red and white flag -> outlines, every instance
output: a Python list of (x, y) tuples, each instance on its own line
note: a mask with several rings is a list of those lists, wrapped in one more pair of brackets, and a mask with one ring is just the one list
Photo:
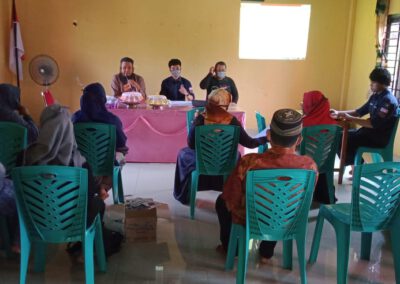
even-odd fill
[(10, 39), (9, 62), (9, 67), (11, 71), (15, 74), (17, 74), (17, 65), (18, 63), (19, 79), (22, 80), (23, 78), (22, 65), (22, 61), (24, 58), (24, 49), (21, 34), (20, 27), (17, 16), (15, 4), (15, 1), (13, 1), (12, 12), (12, 23), (10, 35)]

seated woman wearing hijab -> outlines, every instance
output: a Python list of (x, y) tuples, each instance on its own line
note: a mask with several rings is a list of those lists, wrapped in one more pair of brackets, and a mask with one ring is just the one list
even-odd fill
[[(230, 93), (224, 89), (219, 88), (211, 92), (209, 96), (206, 108), (205, 113), (198, 115), (193, 122), (188, 137), (188, 147), (182, 149), (178, 154), (175, 174), (174, 193), (174, 198), (184, 204), (189, 204), (189, 193), (191, 173), (195, 170), (196, 166), (195, 143), (195, 130), (197, 126), (216, 124), (220, 124), (240, 126), (240, 132), (239, 143), (243, 146), (249, 148), (255, 148), (268, 142), (266, 137), (252, 139), (246, 132), (239, 121), (231, 114), (227, 111), (228, 107), (232, 100), (232, 97)], [(200, 176), (199, 181), (198, 190), (212, 190), (221, 191), (223, 186), (223, 180), (222, 176)]]
[[(308, 127), (320, 125), (333, 125), (337, 124), (335, 120), (331, 117), (330, 112), (330, 104), (328, 99), (319, 91), (312, 91), (304, 93), (302, 106), (303, 110), (303, 127)], [(326, 204), (330, 203), (326, 177), (325, 173), (319, 174), (319, 175), (313, 198), (315, 201)]]
[(40, 130), (38, 138), (36, 142), (29, 146), (25, 153), (25, 165), (58, 165), (78, 167), (82, 167), (88, 169), (88, 201), (87, 224), (89, 226), (99, 212), (103, 216), (105, 205), (103, 200), (108, 196), (104, 189), (101, 189), (99, 183), (94, 180), (90, 167), (78, 150), (74, 134), (73, 124), (71, 122), (69, 113), (67, 109), (57, 104), (44, 108), (40, 118)]
[(100, 123), (111, 124), (115, 126), (116, 130), (116, 152), (119, 152), (125, 155), (128, 151), (128, 147), (126, 146), (126, 142), (127, 138), (123, 131), (122, 123), (120, 119), (106, 109), (106, 93), (104, 87), (99, 83), (92, 83), (85, 87), (82, 94), (80, 101), (80, 105), (81, 109), (73, 114), (72, 118), (72, 122), (74, 123), (95, 122)]
[(23, 126), (27, 129), (28, 137), (28, 142), (29, 144), (36, 140), (38, 134), (38, 130), (31, 117), (28, 111), (25, 107), (20, 104), (20, 92), (19, 88), (14, 86), (10, 84), (0, 84), (0, 121), (14, 122), (19, 124)]

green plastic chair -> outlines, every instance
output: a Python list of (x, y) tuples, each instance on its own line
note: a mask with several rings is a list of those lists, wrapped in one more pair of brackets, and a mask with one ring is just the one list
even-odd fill
[(6, 169), (6, 174), (9, 175), (12, 169), (16, 166), (17, 160), (22, 151), (27, 147), (27, 129), (19, 124), (11, 122), (0, 122), (0, 161)]
[(187, 110), (186, 117), (187, 133), (189, 134), (191, 126), (193, 122), (195, 117), (195, 113), (197, 112), (202, 113), (200, 112), (204, 112), (205, 108), (203, 107), (197, 107), (199, 108), (194, 108), (188, 111)]
[(34, 271), (39, 272), (45, 271), (46, 247), (48, 243), (64, 243), (81, 241), (84, 249), (86, 283), (94, 283), (94, 274), (93, 251), (95, 246), (98, 265), (101, 271), (106, 272), (106, 262), (103, 242), (100, 215), (96, 217), (91, 226), (87, 229), (86, 222), (88, 180), (87, 169), (62, 166), (30, 166), (13, 168), (12, 175), (15, 186), (20, 228), (21, 247), (20, 270), (20, 284), (26, 283), (27, 270), (31, 246), (35, 248), (34, 259)]
[(382, 160), (386, 162), (391, 161), (393, 161), (393, 154), (394, 144), (398, 126), (400, 113), (400, 109), (399, 107), (397, 114), (397, 116), (395, 124), (392, 131), (388, 145), (384, 148), (359, 147), (356, 154), (354, 165), (360, 165), (362, 162), (362, 157), (364, 153), (371, 153), (373, 163), (377, 163), (382, 161)]
[(113, 176), (113, 185), (112, 187), (114, 204), (124, 203), (124, 196), (121, 172), (121, 166), (114, 166), (115, 156), (115, 147), (116, 139), (115, 126), (110, 124), (92, 123), (76, 123), (74, 126), (75, 137), (78, 145), (78, 148), (82, 155), (86, 158), (92, 169), (94, 176)]
[[(256, 117), (258, 132), (259, 132), (263, 131), (266, 127), (266, 122), (265, 117), (260, 114), (259, 112), (256, 112)], [(268, 143), (264, 144), (266, 145), (262, 145), (258, 147), (258, 153), (263, 153), (267, 151), (268, 149)]]
[(308, 218), (316, 177), (316, 173), (312, 170), (296, 169), (270, 169), (266, 170), (259, 170), (249, 171), (246, 176), (246, 226), (232, 223), (230, 238), (226, 260), (225, 269), (229, 270), (233, 269), (235, 254), (239, 244), (239, 253), (238, 266), (236, 278), (236, 284), (245, 283), (250, 239), (275, 241), (283, 240), (283, 267), (287, 269), (292, 269), (292, 241), (296, 239), (301, 279), (301, 283), (307, 283), (306, 276), (306, 270), (305, 249)]
[(194, 219), (196, 199), (199, 175), (223, 176), (224, 182), (236, 165), (238, 154), (238, 147), (240, 128), (239, 126), (225, 125), (216, 125), (197, 126), (195, 131), (196, 168), (192, 173), (191, 177), (190, 200), (190, 215), (191, 219)]
[[(23, 150), (27, 147), (27, 129), (19, 124), (11, 122), (0, 122), (0, 161), (4, 166), (6, 170), (6, 175), (10, 175), (12, 169), (16, 166), (18, 158)], [(5, 251), (7, 257), (12, 257), (10, 235), (8, 228), (7, 218), (0, 214), (0, 225), (1, 237), (3, 241)]]
[(318, 172), (326, 174), (329, 194), (329, 199), (331, 204), (335, 203), (334, 176), (334, 167), (335, 159), (341, 136), (341, 128), (336, 125), (317, 125), (319, 126), (304, 127), (302, 133), (303, 139), (300, 148), (300, 154), (310, 156), (314, 160), (318, 167)]
[(390, 162), (367, 164), (356, 166), (354, 170), (352, 196), (352, 202), (332, 205), (322, 205), (319, 212), (310, 254), (309, 262), (314, 264), (317, 258), (324, 220), (326, 219), (335, 229), (337, 241), (337, 283), (343, 284), (347, 284), (348, 261), (349, 257), (350, 237), (351, 231), (361, 232), (361, 259), (365, 260), (369, 260), (370, 256), (372, 236), (373, 232), (385, 230), (389, 230), (391, 234), (395, 273), (396, 275), (396, 283), (400, 283), (400, 244), (398, 241), (400, 238), (400, 216), (399, 212), (400, 194), (400, 163)]

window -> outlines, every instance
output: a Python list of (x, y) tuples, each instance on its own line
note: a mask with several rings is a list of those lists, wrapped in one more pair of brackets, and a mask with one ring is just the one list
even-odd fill
[(240, 18), (239, 59), (266, 59), (289, 60), (300, 60), (305, 59), (307, 51), (309, 24), (310, 19), (311, 5), (280, 5), (261, 3), (241, 3)]
[(388, 21), (386, 44), (387, 70), (391, 73), (392, 77), (392, 82), (390, 87), (394, 95), (398, 98), (400, 98), (400, 15), (395, 16), (389, 16)]

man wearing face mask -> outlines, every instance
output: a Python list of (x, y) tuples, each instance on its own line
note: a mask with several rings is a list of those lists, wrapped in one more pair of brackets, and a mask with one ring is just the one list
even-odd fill
[(210, 68), (209, 72), (205, 78), (200, 82), (200, 89), (207, 89), (207, 99), (212, 90), (222, 88), (226, 90), (231, 93), (232, 97), (232, 102), (237, 104), (239, 95), (236, 86), (232, 78), (226, 76), (226, 71), (227, 67), (225, 62), (219, 61), (214, 66)]
[(168, 64), (171, 76), (167, 78), (162, 81), (160, 95), (166, 96), (168, 100), (175, 101), (192, 101), (195, 97), (190, 81), (182, 77), (181, 76), (181, 61), (178, 59), (171, 59)]

